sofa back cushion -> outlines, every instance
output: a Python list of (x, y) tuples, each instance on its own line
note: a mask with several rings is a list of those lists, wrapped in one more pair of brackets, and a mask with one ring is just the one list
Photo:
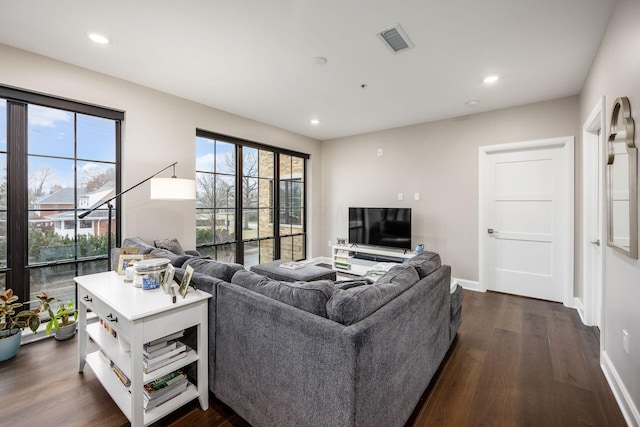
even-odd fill
[(232, 263), (228, 263), (206, 258), (191, 257), (185, 261), (183, 265), (184, 269), (188, 264), (197, 272), (205, 274), (210, 276), (215, 277), (230, 283), (233, 276), (237, 271), (245, 269), (241, 264)]
[(441, 267), (441, 259), (439, 254), (432, 252), (426, 251), (410, 259), (406, 264), (411, 265), (417, 270), (421, 280), (422, 279)]
[(374, 284), (357, 286), (346, 289), (341, 289), (337, 287), (327, 305), (327, 317), (332, 320), (345, 325), (351, 325), (367, 317), (418, 282), (419, 278), (417, 271), (411, 266), (404, 264), (400, 266), (394, 267)]
[(322, 280), (310, 282), (288, 282), (273, 280), (250, 271), (242, 270), (233, 275), (231, 283), (240, 286), (273, 299), (297, 308), (327, 318), (327, 303), (332, 294), (334, 289), (334, 285), (333, 281), (327, 280)]
[(165, 258), (169, 259), (171, 264), (175, 267), (182, 267), (185, 261), (191, 257), (187, 255), (179, 255), (165, 249), (155, 248), (147, 255), (156, 258)]
[(378, 284), (395, 283), (408, 285), (412, 285), (419, 281), (420, 279), (419, 275), (415, 267), (407, 263), (403, 263), (393, 267), (386, 273), (375, 282)]
[(179, 255), (184, 255), (185, 251), (176, 237), (171, 239), (154, 240), (154, 246), (157, 248), (165, 249)]
[(125, 238), (122, 243), (122, 247), (134, 247), (138, 248), (138, 254), (147, 254), (151, 252), (154, 248), (153, 246), (148, 244), (147, 242), (142, 239), (138, 237), (133, 237), (129, 238)]

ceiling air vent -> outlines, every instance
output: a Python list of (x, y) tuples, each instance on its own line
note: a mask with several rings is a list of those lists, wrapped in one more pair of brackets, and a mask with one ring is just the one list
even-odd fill
[(389, 48), (395, 53), (399, 53), (414, 47), (413, 43), (411, 41), (400, 25), (401, 24), (396, 24), (377, 33), (377, 36), (382, 39), (385, 45)]

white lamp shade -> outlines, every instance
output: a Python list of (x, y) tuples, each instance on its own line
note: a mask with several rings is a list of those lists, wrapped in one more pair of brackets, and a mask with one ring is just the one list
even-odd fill
[(161, 200), (195, 200), (196, 196), (195, 180), (174, 178), (152, 178), (150, 182), (150, 199)]

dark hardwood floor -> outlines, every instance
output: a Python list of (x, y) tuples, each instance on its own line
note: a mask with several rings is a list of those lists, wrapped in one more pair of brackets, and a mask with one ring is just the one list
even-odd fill
[[(599, 341), (594, 329), (583, 326), (576, 312), (559, 304), (490, 292), (480, 293), (464, 291), (463, 321), (457, 337), (441, 368), (418, 404), (407, 426), (626, 426), (625, 422), (599, 367)], [(62, 343), (49, 339), (23, 346), (15, 359), (0, 363), (0, 425), (85, 426), (116, 426), (129, 425), (126, 419), (97, 380), (88, 366), (83, 374), (77, 374), (77, 337)], [(194, 401), (156, 424), (164, 426), (248, 426), (246, 422), (211, 396), (210, 408), (203, 413)]]

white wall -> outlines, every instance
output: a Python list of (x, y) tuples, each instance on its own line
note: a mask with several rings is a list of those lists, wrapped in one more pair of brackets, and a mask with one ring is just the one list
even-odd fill
[[(424, 243), (427, 250), (438, 252), (445, 263), (452, 266), (452, 276), (478, 282), (478, 146), (578, 135), (578, 97), (571, 97), (535, 104), (382, 131), (322, 142), (322, 162), (324, 230), (323, 249), (327, 257), (330, 252), (326, 241), (348, 236), (347, 220), (348, 206), (412, 207), (412, 244)], [(414, 192), (420, 192), (420, 201), (413, 201)], [(404, 193), (404, 201), (397, 201), (398, 192)], [(377, 148), (385, 150), (382, 157), (377, 156)]]
[[(174, 161), (178, 161), (177, 176), (185, 178), (195, 178), (195, 129), (199, 128), (310, 154), (308, 182), (310, 214), (317, 210), (320, 190), (320, 143), (312, 139), (261, 123), (131, 83), (0, 44), (0, 84), (125, 111), (122, 147), (122, 189), (128, 188)], [(177, 237), (186, 249), (195, 247), (195, 205), (193, 201), (181, 202), (150, 201), (148, 183), (123, 196), (123, 236), (138, 236), (148, 240)], [(320, 215), (309, 214), (309, 257), (320, 252), (319, 241), (313, 236), (320, 236)]]
[[(640, 425), (640, 415), (637, 410), (640, 406), (640, 261), (631, 259), (606, 246), (605, 253), (605, 269), (603, 326), (602, 335), (604, 351), (601, 361), (614, 383), (614, 390), (623, 401), (623, 411), (635, 421), (627, 420), (633, 425)], [(640, 2), (636, 0), (619, 0), (610, 20), (599, 50), (582, 90), (580, 98), (580, 122), (583, 123), (602, 95), (606, 96), (607, 116), (607, 135), (609, 131), (611, 109), (615, 98), (626, 95), (630, 100), (632, 116), (636, 124), (635, 145), (640, 146)], [(628, 330), (630, 336), (631, 350), (629, 355), (624, 353), (622, 345), (622, 329)]]

